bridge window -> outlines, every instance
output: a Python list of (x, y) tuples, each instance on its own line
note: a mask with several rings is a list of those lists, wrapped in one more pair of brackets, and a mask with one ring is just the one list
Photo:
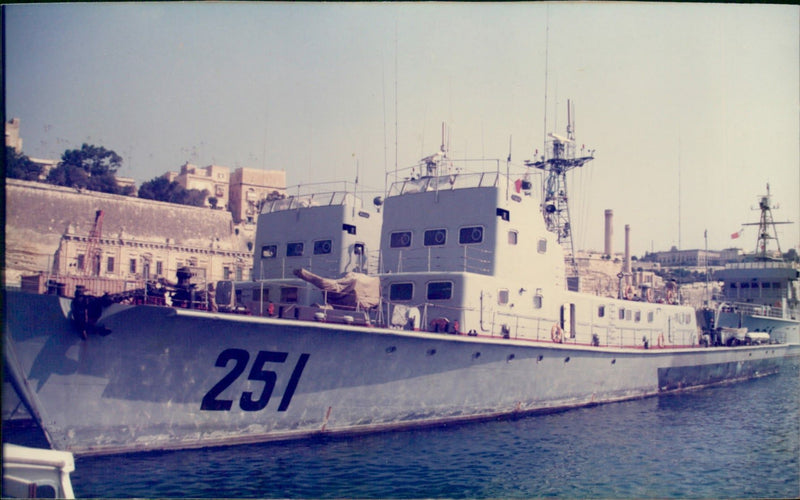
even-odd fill
[(330, 254), (332, 250), (332, 240), (320, 240), (314, 242), (314, 247), (313, 252), (315, 255), (326, 254)]
[(412, 299), (413, 295), (413, 283), (394, 283), (390, 285), (390, 293), (389, 293), (391, 301), (408, 301)]
[(298, 302), (298, 287), (282, 287), (281, 290), (281, 302), (286, 303), (294, 303)]
[(277, 254), (277, 245), (266, 245), (262, 246), (261, 255), (262, 259), (276, 258)]
[(453, 283), (448, 281), (449, 282), (432, 282), (428, 283), (427, 290), (427, 300), (447, 300), (451, 298), (452, 294)]
[(460, 229), (459, 236), (459, 244), (472, 244), (481, 243), (483, 239), (483, 228), (480, 226), (473, 226), (471, 227), (465, 227)]
[(638, 310), (634, 312), (634, 321), (636, 322), (640, 322), (641, 320), (641, 311), (638, 311)]
[(288, 243), (287, 246), (286, 257), (295, 257), (303, 255), (303, 248), (304, 246), (302, 242), (297, 242), (293, 243)]
[(424, 236), (424, 246), (441, 246), (446, 244), (447, 233), (446, 229), (434, 229), (425, 231)]
[(390, 247), (395, 248), (410, 247), (411, 243), (412, 235), (411, 231), (403, 231), (399, 232), (395, 232), (391, 233), (390, 238)]

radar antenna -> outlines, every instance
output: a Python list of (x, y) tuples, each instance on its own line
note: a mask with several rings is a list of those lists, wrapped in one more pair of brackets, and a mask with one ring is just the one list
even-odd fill
[(567, 253), (573, 275), (577, 275), (577, 268), (575, 260), (575, 254), (569, 210), (566, 173), (575, 168), (580, 167), (594, 158), (594, 150), (587, 150), (582, 145), (578, 154), (576, 150), (574, 131), (574, 114), (571, 103), (568, 99), (567, 104), (568, 121), (566, 137), (552, 133), (548, 134), (550, 140), (546, 140), (544, 154), (537, 159), (526, 161), (526, 166), (536, 168), (545, 172), (545, 178), (542, 185), (541, 208), (546, 227), (550, 231), (556, 233), (559, 242)]

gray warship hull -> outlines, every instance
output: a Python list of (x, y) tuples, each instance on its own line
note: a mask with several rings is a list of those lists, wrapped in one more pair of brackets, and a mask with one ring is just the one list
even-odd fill
[(631, 349), (383, 329), (222, 314), (155, 306), (114, 304), (106, 309), (98, 322), (102, 329), (83, 340), (69, 319), (70, 299), (10, 292), (6, 293), (5, 360), (8, 381), (43, 430), (52, 447), (81, 455), (198, 447), (299, 438), (322, 434), (359, 433), (491, 418), (619, 401), (777, 373), (787, 354), (786, 344), (713, 348)]

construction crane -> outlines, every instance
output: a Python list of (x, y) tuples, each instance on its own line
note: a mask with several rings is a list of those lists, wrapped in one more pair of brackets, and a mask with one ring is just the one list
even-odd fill
[(83, 269), (83, 275), (88, 276), (94, 274), (99, 276), (99, 261), (101, 253), (100, 242), (102, 235), (102, 225), (104, 213), (103, 210), (97, 210), (95, 216), (94, 224), (89, 234)]
[(566, 173), (575, 168), (581, 167), (593, 158), (594, 150), (587, 150), (581, 146), (580, 157), (576, 152), (576, 148), (574, 132), (574, 117), (571, 103), (568, 99), (567, 106), (567, 124), (566, 137), (552, 133), (548, 134), (550, 140), (546, 141), (544, 154), (537, 160), (530, 160), (525, 162), (526, 166), (536, 168), (546, 173), (542, 185), (541, 208), (547, 229), (557, 235), (558, 241), (562, 246), (567, 254), (573, 275), (577, 274), (574, 245), (569, 210)]

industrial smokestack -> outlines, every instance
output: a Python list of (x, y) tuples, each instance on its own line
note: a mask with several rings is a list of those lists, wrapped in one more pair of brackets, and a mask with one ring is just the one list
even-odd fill
[(624, 268), (623, 272), (626, 274), (631, 274), (631, 263), (630, 240), (630, 225), (626, 223), (625, 228), (625, 253)]
[(613, 249), (612, 245), (613, 229), (613, 210), (609, 209), (605, 209), (605, 239), (604, 254), (610, 257), (612, 256)]

